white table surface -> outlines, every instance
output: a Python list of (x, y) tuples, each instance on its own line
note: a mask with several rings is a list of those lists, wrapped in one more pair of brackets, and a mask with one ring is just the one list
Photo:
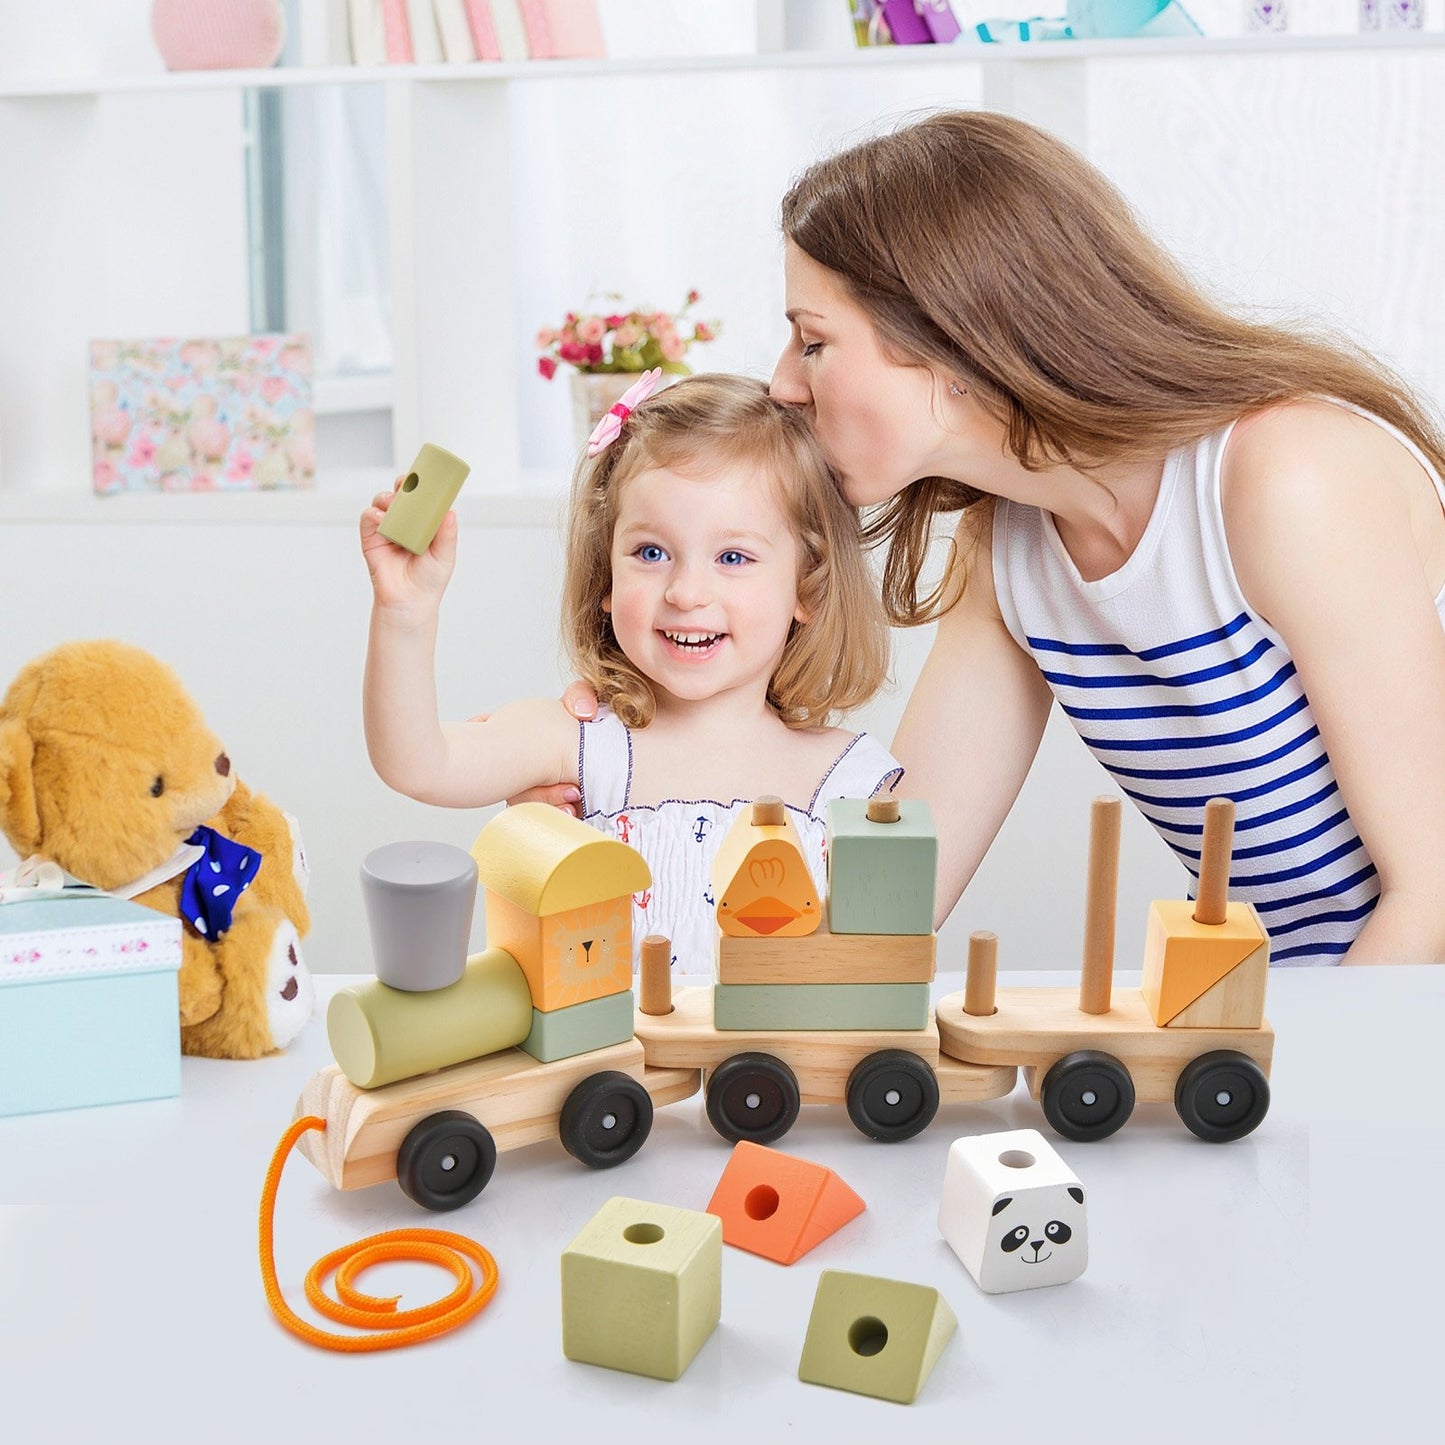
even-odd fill
[[(729, 1154), (693, 1099), (661, 1110), (644, 1150), (619, 1170), (588, 1172), (553, 1142), (501, 1155), (491, 1184), (469, 1207), (440, 1216), (416, 1209), (393, 1183), (342, 1195), (295, 1154), (280, 1187), (277, 1262), (286, 1298), (308, 1315), (301, 1278), (319, 1255), (361, 1236), (410, 1223), (476, 1236), (497, 1258), (502, 1283), (488, 1309), (453, 1335), (399, 1351), (345, 1357), (306, 1346), (282, 1330), (266, 1307), (257, 1261), (256, 1213), (264, 1172), (306, 1077), (330, 1059), (319, 1018), (284, 1055), (248, 1064), (185, 1059), (180, 1099), (0, 1120), (0, 1436), (9, 1442), (96, 1441), (637, 1441), (766, 1445), (781, 1438), (875, 1441), (889, 1431), (952, 1441), (1440, 1440), (1445, 1287), (1445, 968), (1275, 971), (1267, 1011), (1278, 1033), (1271, 1114), (1251, 1137), (1218, 1147), (1194, 1140), (1165, 1105), (1142, 1106), (1112, 1139), (1080, 1146), (1047, 1134), (1089, 1189), (1089, 1271), (1075, 1283), (1002, 1296), (984, 1296), (938, 1235), (936, 1213), (947, 1147), (956, 1135), (1046, 1124), (1022, 1087), (994, 1104), (945, 1106), (926, 1133), (901, 1145), (872, 1144), (853, 1131), (842, 1108), (809, 1108), (778, 1148), (831, 1166), (868, 1201), (867, 1212), (790, 1268), (726, 1248), (721, 1326), (680, 1381), (668, 1384), (569, 1362), (561, 1355), (558, 1254), (612, 1194), (703, 1209)], [(818, 1275), (826, 1266), (934, 1284), (952, 1304), (960, 1325), (918, 1401), (908, 1408), (800, 1383), (795, 1375)], [(391, 1264), (362, 1282), (419, 1304), (449, 1286), (432, 1270)], [(1031, 974), (1002, 982), (1071, 983), (1070, 974)]]

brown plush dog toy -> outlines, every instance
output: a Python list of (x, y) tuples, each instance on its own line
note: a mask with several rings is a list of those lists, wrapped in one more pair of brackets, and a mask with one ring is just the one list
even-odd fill
[(37, 855), (87, 883), (183, 919), (183, 961), (179, 977), (181, 1044), (187, 1054), (246, 1059), (286, 1047), (310, 1017), (315, 994), (299, 946), (308, 927), (305, 859), (293, 820), (238, 779), (221, 744), (173, 672), (150, 654), (118, 641), (65, 643), (24, 667), (0, 704), (0, 827), (21, 859)]

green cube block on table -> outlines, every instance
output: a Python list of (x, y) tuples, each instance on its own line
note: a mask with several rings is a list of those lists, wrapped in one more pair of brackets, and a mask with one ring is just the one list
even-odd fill
[(905, 1404), (914, 1402), (958, 1324), (952, 1310), (936, 1289), (922, 1285), (835, 1270), (825, 1270), (819, 1280), (798, 1372), (801, 1380)]
[[(937, 839), (928, 803), (915, 799), (883, 800), (839, 799), (827, 804), (828, 837), (827, 854), (830, 927), (834, 933), (907, 935), (932, 933), (937, 861)], [(896, 803), (899, 815), (895, 822), (874, 822), (868, 818), (870, 800)]]
[(722, 1239), (722, 1220), (703, 1212), (618, 1197), (606, 1203), (561, 1254), (563, 1349), (567, 1359), (667, 1380), (679, 1379), (720, 1320)]
[(546, 1012), (533, 1008), (531, 1030), (519, 1046), (539, 1062), (552, 1062), (628, 1041), (633, 1035), (635, 1003), (633, 990), (627, 990)]

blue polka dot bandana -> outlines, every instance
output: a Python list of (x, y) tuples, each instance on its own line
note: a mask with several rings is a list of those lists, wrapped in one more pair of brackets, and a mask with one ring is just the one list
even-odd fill
[(233, 912), (240, 895), (255, 879), (262, 856), (259, 852), (225, 837), (209, 827), (201, 826), (185, 841), (206, 851), (186, 872), (182, 880), (181, 903), (182, 916), (204, 938), (215, 941), (231, 926)]

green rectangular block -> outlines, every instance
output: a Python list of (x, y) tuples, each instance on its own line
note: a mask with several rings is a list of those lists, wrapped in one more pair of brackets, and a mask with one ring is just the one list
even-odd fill
[(952, 1309), (935, 1288), (917, 1284), (827, 1269), (820, 1276), (798, 1372), (801, 1380), (900, 1403), (913, 1403), (958, 1325)]
[(920, 1029), (927, 1026), (930, 1016), (929, 984), (923, 983), (906, 984), (717, 984), (714, 988), (714, 1027), (721, 1031), (768, 1029), (831, 1030)]
[(721, 1306), (722, 1222), (716, 1217), (703, 1212), (618, 1197), (608, 1201), (568, 1246), (561, 1256), (563, 1350), (568, 1359), (666, 1380), (677, 1380), (718, 1325)]
[(426, 442), (419, 451), (399, 490), (395, 493), (379, 527), (382, 536), (417, 555), (426, 553), (434, 537), (469, 473), (468, 464), (445, 449)]
[(937, 859), (937, 840), (929, 806), (920, 799), (899, 799), (900, 817), (895, 823), (878, 823), (867, 820), (867, 800), (839, 799), (827, 804), (828, 835), (827, 854), (830, 929), (836, 934), (925, 934), (933, 932)]
[(633, 989), (628, 990), (548, 1012), (533, 1009), (531, 1030), (519, 1047), (541, 1062), (551, 1062), (628, 1041), (633, 1035), (635, 1002)]

